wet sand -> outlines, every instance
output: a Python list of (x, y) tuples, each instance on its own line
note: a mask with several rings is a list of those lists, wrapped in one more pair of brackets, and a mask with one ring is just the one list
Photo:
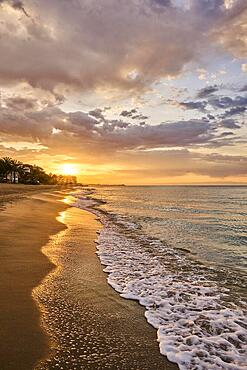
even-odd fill
[[(45, 194), (36, 194), (7, 205), (0, 213), (0, 262), (1, 266), (0, 281), (0, 322), (1, 340), (0, 363), (1, 370), (58, 369), (115, 369), (138, 370), (178, 369), (175, 365), (168, 362), (165, 357), (160, 355), (156, 338), (156, 331), (145, 321), (143, 308), (135, 302), (122, 299), (106, 282), (107, 277), (95, 253), (96, 249), (94, 241), (101, 226), (93, 214), (66, 205), (58, 201), (61, 197), (61, 193), (49, 193)], [(57, 220), (58, 212), (62, 212), (61, 217)]]
[(43, 324), (49, 333), (54, 350), (47, 360), (41, 362), (37, 369), (45, 370), (50, 369), (115, 369), (138, 370), (178, 369), (175, 365), (168, 362), (166, 358), (160, 354), (157, 341), (156, 332), (147, 322), (144, 317), (144, 309), (136, 302), (121, 298), (107, 283), (107, 275), (103, 271), (102, 266), (96, 254), (96, 247), (94, 241), (97, 237), (96, 232), (102, 227), (93, 214), (71, 207), (62, 214), (61, 221), (65, 223), (67, 228), (56, 235), (46, 246), (43, 251), (57, 267), (42, 283), (35, 291), (34, 295), (40, 305), (43, 316)]
[(40, 325), (40, 314), (32, 297), (32, 291), (53, 267), (51, 263), (41, 252), (41, 246), (47, 243), (49, 237), (65, 227), (56, 220), (56, 216), (67, 207), (62, 203), (57, 201), (64, 196), (51, 193), (45, 199), (41, 199), (45, 195), (36, 195), (27, 199), (22, 199), (11, 203), (5, 204), (0, 213), (0, 327), (1, 342), (0, 347), (0, 370), (25, 370), (32, 369), (38, 359), (45, 355), (48, 349), (48, 343)]

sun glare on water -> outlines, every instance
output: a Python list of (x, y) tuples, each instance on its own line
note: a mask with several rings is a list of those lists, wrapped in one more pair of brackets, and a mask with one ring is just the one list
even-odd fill
[(65, 175), (70, 175), (74, 176), (78, 174), (78, 169), (76, 165), (70, 164), (64, 164), (60, 166), (59, 171), (61, 173)]

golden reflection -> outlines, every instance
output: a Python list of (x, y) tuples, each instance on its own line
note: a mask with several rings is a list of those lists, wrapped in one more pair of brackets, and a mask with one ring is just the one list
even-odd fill
[[(80, 217), (82, 210), (73, 207), (69, 207), (64, 211), (60, 212), (58, 217), (56, 218), (58, 222), (60, 222), (64, 224), (68, 227), (70, 225), (72, 217)], [(67, 205), (71, 206), (75, 204), (76, 200), (76, 199), (73, 195), (72, 197), (71, 192), (69, 196), (69, 194), (64, 197), (61, 201), (62, 202)]]
[(75, 203), (75, 198), (71, 195), (67, 195), (63, 200), (62, 198), (62, 202), (68, 205), (71, 205)]
[(66, 211), (62, 211), (64, 212), (60, 212), (59, 216), (56, 217), (56, 219), (57, 221), (62, 223), (65, 224), (66, 224), (66, 220), (65, 222), (66, 218)]

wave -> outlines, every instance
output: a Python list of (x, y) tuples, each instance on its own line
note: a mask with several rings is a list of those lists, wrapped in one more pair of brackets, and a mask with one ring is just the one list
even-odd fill
[(244, 302), (233, 303), (231, 290), (220, 284), (215, 277), (215, 271), (189, 259), (185, 251), (174, 249), (158, 239), (149, 237), (145, 234), (138, 224), (123, 216), (106, 212), (98, 207), (103, 203), (92, 197), (94, 190), (89, 188), (86, 192), (74, 195), (77, 199), (75, 206), (89, 211), (97, 215), (104, 227), (99, 234), (97, 242), (97, 254), (108, 275), (108, 282), (123, 298), (136, 300), (146, 308), (145, 315), (147, 320), (157, 331), (158, 340), (161, 354), (165, 355), (171, 361), (178, 364), (180, 370), (191, 369), (225, 369), (229, 370), (246, 369), (247, 347), (247, 320), (245, 314), (246, 307)]

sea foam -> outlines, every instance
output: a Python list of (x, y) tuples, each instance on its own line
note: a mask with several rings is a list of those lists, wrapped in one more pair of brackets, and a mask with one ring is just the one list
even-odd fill
[(89, 189), (82, 194), (74, 194), (77, 199), (75, 206), (90, 211), (97, 215), (104, 226), (99, 235), (97, 242), (97, 254), (108, 275), (108, 282), (123, 298), (136, 300), (146, 308), (145, 315), (148, 322), (156, 329), (161, 353), (171, 361), (178, 364), (180, 370), (191, 369), (225, 369), (230, 370), (247, 368), (247, 320), (244, 311), (244, 303), (238, 306), (232, 303), (228, 296), (229, 292), (226, 288), (220, 287), (205, 268), (188, 259), (186, 254), (167, 246), (158, 239), (148, 237), (135, 223), (119, 215), (109, 214), (99, 209), (100, 202), (90, 197), (93, 191)]

